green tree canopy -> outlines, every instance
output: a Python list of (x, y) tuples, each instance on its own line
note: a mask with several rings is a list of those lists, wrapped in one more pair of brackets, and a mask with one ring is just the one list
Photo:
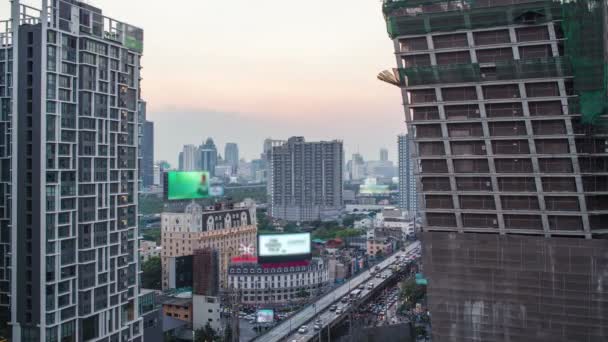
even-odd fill
[(161, 280), (162, 274), (161, 257), (151, 257), (142, 264), (142, 288), (161, 290)]

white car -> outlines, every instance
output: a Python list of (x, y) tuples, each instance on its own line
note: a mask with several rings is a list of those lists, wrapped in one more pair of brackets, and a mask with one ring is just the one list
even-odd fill
[(343, 311), (342, 308), (337, 308), (339, 309), (336, 309), (335, 313), (338, 315), (342, 314)]
[(308, 331), (308, 327), (305, 325), (301, 326), (298, 330), (298, 333), (304, 334), (305, 333)]

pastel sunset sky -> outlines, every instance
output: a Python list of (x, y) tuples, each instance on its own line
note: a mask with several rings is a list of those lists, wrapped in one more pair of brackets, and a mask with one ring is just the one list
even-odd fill
[[(366, 159), (378, 159), (378, 148), (389, 147), (390, 159), (396, 160), (397, 134), (404, 132), (402, 101), (399, 90), (376, 79), (377, 72), (395, 66), (392, 43), (387, 35), (379, 0), (181, 0), (171, 1), (149, 0), (89, 0), (90, 4), (102, 8), (105, 15), (144, 28), (143, 96), (148, 103), (148, 118), (155, 123), (156, 158), (175, 163), (183, 144), (200, 144), (209, 136), (213, 137), (222, 155), (225, 142), (235, 141), (239, 144), (241, 155), (249, 159), (258, 157), (261, 152), (263, 139), (267, 137), (283, 139), (293, 135), (303, 135), (309, 140), (344, 139), (347, 160), (353, 152), (360, 151)], [(6, 18), (9, 14), (9, 1), (4, 0), (0, 8)], [(21, 1), (39, 7), (40, 0)]]

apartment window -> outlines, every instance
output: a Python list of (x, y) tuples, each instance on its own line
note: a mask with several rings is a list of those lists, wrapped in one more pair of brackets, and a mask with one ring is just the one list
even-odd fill
[(589, 192), (608, 191), (608, 176), (585, 176), (582, 178), (584, 191)]
[(520, 121), (508, 121), (504, 122), (490, 122), (488, 125), (491, 136), (515, 136), (526, 135), (526, 128), (524, 122)]
[(495, 168), (498, 173), (532, 173), (532, 163), (530, 159), (518, 158), (516, 159), (495, 159)]
[(542, 116), (563, 115), (563, 107), (561, 101), (544, 101), (542, 102), (529, 102), (528, 104), (531, 117), (532, 116)]
[(433, 120), (438, 120), (439, 118), (439, 114), (438, 107), (432, 106), (434, 107), (417, 107), (411, 108), (412, 117), (414, 121)]
[(451, 34), (437, 35), (433, 36), (433, 44), (435, 49), (447, 48), (466, 47), (468, 46), (468, 42), (467, 37), (465, 33), (458, 34)]
[(493, 63), (505, 61), (509, 61), (513, 60), (513, 55), (512, 50), (509, 46), (508, 48), (488, 49), (476, 50), (477, 58), (479, 63)]
[(404, 68), (416, 67), (423, 66), (429, 66), (431, 65), (430, 56), (427, 54), (421, 54), (417, 55), (413, 55), (405, 56), (403, 58), (403, 62)]
[(464, 120), (472, 118), (479, 118), (480, 114), (479, 105), (452, 105), (450, 106), (445, 106), (444, 109), (447, 120)]
[(448, 132), (450, 137), (479, 137), (483, 136), (483, 132), (482, 128), (481, 123), (459, 123), (457, 124), (448, 124)]
[(537, 139), (535, 141), (536, 149), (538, 154), (569, 154), (569, 145), (567, 140), (557, 139)]
[(438, 124), (434, 125), (416, 125), (415, 129), (415, 133), (417, 138), (434, 138), (441, 137), (442, 135), (441, 128), (442, 127)]
[(436, 56), (437, 65), (441, 65), (464, 64), (470, 64), (471, 60), (469, 51), (456, 51), (458, 52), (453, 52), (437, 53)]
[(451, 143), (451, 149), (453, 155), (486, 155), (486, 150), (485, 143), (482, 141), (455, 141)]
[(460, 204), (460, 209), (484, 210), (494, 210), (495, 206), (494, 197), (492, 196), (477, 196), (465, 195), (463, 196), (459, 196)]
[(426, 160), (421, 160), (420, 165), (422, 173), (447, 173), (447, 165), (445, 160), (441, 160), (430, 159)]
[(559, 90), (558, 86), (556, 82), (539, 82), (535, 83), (530, 83), (526, 84), (526, 91), (527, 97), (551, 97), (560, 96)]
[(510, 43), (510, 36), (508, 30), (493, 30), (491, 31), (482, 31), (474, 32), (473, 34), (475, 45), (480, 46), (484, 45), (501, 44)]
[(425, 103), (436, 102), (436, 94), (434, 89), (422, 89), (418, 90), (412, 90), (408, 92), (409, 98), (409, 103), (412, 104)]
[(486, 115), (488, 118), (503, 117), (519, 117), (523, 116), (523, 109), (521, 103), (489, 103), (485, 105), (486, 111)]
[(510, 229), (521, 229), (542, 230), (542, 221), (541, 216), (537, 215), (503, 215), (505, 226), (505, 228)]
[(489, 177), (456, 177), (456, 186), (459, 191), (492, 191), (492, 186), (491, 181)]
[(536, 192), (536, 186), (534, 178), (530, 177), (498, 177), (498, 186), (500, 191), (505, 192)]
[(516, 31), (517, 40), (520, 42), (547, 40), (549, 39), (549, 35), (547, 26), (538, 26), (534, 27), (527, 27), (517, 28)]
[(448, 88), (442, 88), (442, 96), (444, 101), (464, 101), (477, 100), (477, 93), (475, 87), (452, 87)]
[(579, 211), (579, 202), (577, 197), (569, 196), (545, 196), (544, 198), (545, 200), (546, 210), (553, 211)]
[(485, 173), (489, 172), (488, 163), (487, 159), (457, 159), (453, 161), (454, 165), (454, 173)]
[(398, 41), (400, 42), (400, 48), (402, 52), (407, 52), (424, 50), (428, 50), (428, 46), (426, 37), (418, 37), (414, 38), (410, 38)]
[(427, 224), (431, 227), (456, 227), (456, 222), (454, 214), (446, 213), (427, 213), (426, 216), (427, 220)]
[(501, 196), (502, 208), (505, 210), (539, 210), (539, 205), (537, 196)]
[(451, 209), (453, 208), (453, 204), (452, 197), (451, 195), (427, 195), (426, 194), (425, 199), (426, 208), (431, 209)]
[(496, 215), (490, 214), (478, 214), (466, 213), (462, 215), (463, 226), (467, 228), (497, 228), (498, 224)]
[(422, 183), (423, 191), (450, 191), (451, 189), (449, 178), (439, 177), (422, 177)]
[(552, 230), (580, 231), (583, 231), (583, 226), (582, 221), (580, 216), (574, 216), (554, 215), (556, 216), (549, 215), (548, 218), (549, 224), (549, 228)]
[(565, 124), (563, 120), (539, 120), (537, 121), (533, 121), (532, 124), (535, 135), (561, 135), (566, 134), (566, 129)]
[(608, 195), (594, 195), (590, 196), (586, 196), (587, 208), (587, 210), (591, 211), (600, 210), (608, 210)]
[(443, 142), (422, 142), (420, 143), (419, 144), (419, 154), (422, 156), (445, 155), (445, 152)]
[(493, 85), (483, 86), (483, 95), (485, 99), (499, 99), (518, 98), (520, 97), (519, 88), (516, 84), (507, 84), (503, 85)]
[(496, 140), (492, 142), (492, 147), (494, 154), (529, 154), (530, 152), (529, 148), (529, 144), (527, 140)]
[(521, 46), (519, 49), (520, 59), (545, 59), (553, 57), (552, 49), (550, 45), (535, 45), (531, 46)]

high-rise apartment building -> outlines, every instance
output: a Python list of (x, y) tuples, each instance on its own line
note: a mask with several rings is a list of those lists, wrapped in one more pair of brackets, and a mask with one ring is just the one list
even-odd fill
[(365, 170), (366, 168), (365, 162), (361, 154), (357, 153), (352, 154), (351, 164), (350, 162), (351, 171), (350, 169), (351, 175), (351, 180), (360, 180), (364, 178), (365, 178), (366, 174)]
[(603, 116), (608, 104), (606, 74), (606, 2), (593, 0), (563, 2), (544, 0), (505, 1), (466, 1), (385, 1), (383, 7), (390, 37), (394, 40), (398, 67), (393, 74), (385, 72), (378, 77), (401, 87), (409, 131), (415, 144), (414, 154), (417, 166), (418, 190), (421, 194), (423, 265), (428, 281), (428, 303), (432, 318), (433, 341), (598, 341), (608, 339), (608, 292), (600, 285), (608, 281), (607, 245), (608, 229), (608, 159), (606, 155), (608, 143)]
[(280, 146), (286, 142), (283, 140), (274, 140), (270, 138), (265, 138), (263, 145), (263, 152), (260, 158), (264, 161), (265, 171), (265, 176), (267, 192), (267, 200), (268, 206), (267, 212), (269, 216), (272, 216), (273, 204), (272, 197), (274, 185), (272, 177), (272, 169), (273, 165), (272, 161), (273, 149), (276, 146)]
[(239, 163), (239, 152), (238, 145), (235, 143), (226, 143), (225, 148), (224, 155), (224, 159), (225, 163), (230, 165), (233, 167), (237, 167)]
[(189, 144), (183, 146), (183, 150), (180, 154), (180, 161), (181, 165), (180, 170), (187, 171), (191, 171), (200, 170), (200, 160), (201, 156), (198, 148), (195, 145)]
[(13, 341), (141, 341), (143, 329), (139, 315), (139, 269), (137, 219), (139, 137), (140, 125), (140, 59), (143, 49), (143, 30), (104, 16), (101, 9), (81, 2), (68, 0), (42, 1), (41, 10), (22, 5), (17, 0), (11, 2), (11, 19), (0, 25), (5, 31), (0, 32), (0, 170), (0, 334), (6, 334), (6, 324), (10, 323)]
[(272, 179), (273, 183), (272, 196), (272, 218), (294, 221), (335, 220), (343, 208), (342, 192), (343, 188), (343, 147), (341, 141), (305, 142), (304, 137), (290, 137), (286, 143), (272, 148)]
[[(154, 185), (154, 123), (148, 120), (144, 120), (142, 125), (143, 135), (142, 143), (141, 148), (142, 160), (141, 169), (143, 185), (144, 187), (148, 187)], [(143, 109), (145, 114), (145, 102), (143, 102)]]
[(384, 148), (381, 148), (379, 152), (379, 160), (383, 162), (387, 162), (389, 160), (388, 155), (388, 149)]
[(212, 138), (208, 138), (204, 144), (199, 147), (199, 167), (201, 170), (205, 170), (209, 172), (211, 176), (215, 176), (215, 168), (217, 165), (218, 160), (218, 156), (217, 149)]
[(414, 174), (414, 165), (415, 165), (412, 154), (413, 143), (408, 134), (398, 135), (398, 145), (399, 159), (398, 163), (399, 183), (399, 206), (400, 208), (408, 211), (410, 215), (415, 215), (417, 210), (417, 205), (418, 201), (416, 187), (416, 178)]

